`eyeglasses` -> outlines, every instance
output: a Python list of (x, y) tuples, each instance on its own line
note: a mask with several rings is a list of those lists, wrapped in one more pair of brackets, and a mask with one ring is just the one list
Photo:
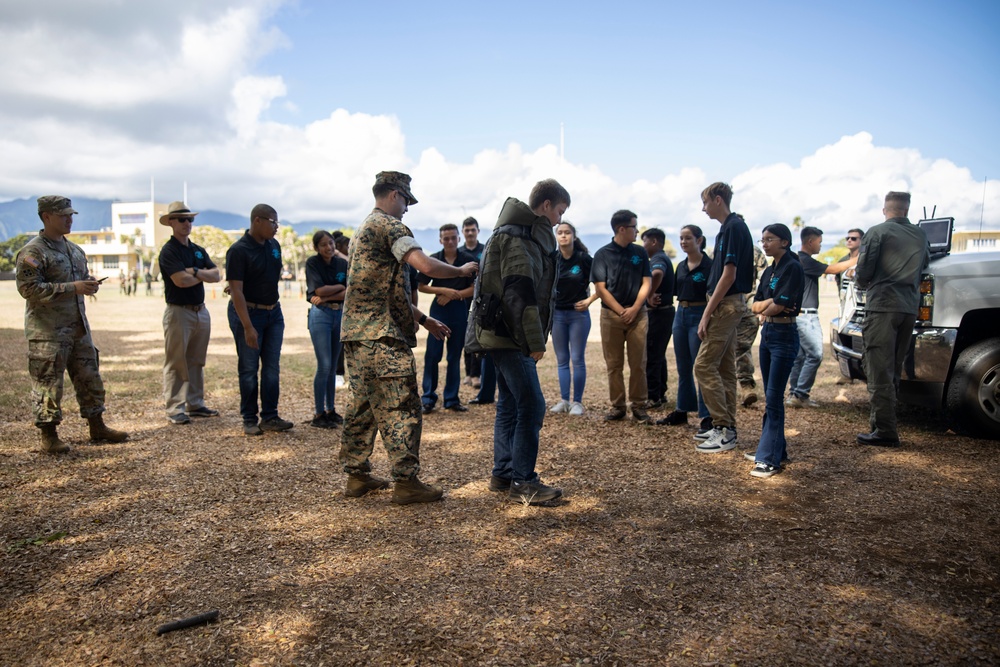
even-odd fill
[(847, 236), (846, 239), (848, 241), (856, 241), (860, 240), (860, 237), (852, 236)]
[(193, 223), (195, 218), (191, 217), (174, 217), (172, 219), (178, 222), (187, 223)]
[(760, 239), (760, 243), (766, 245), (780, 241), (779, 237), (766, 237)]
[(270, 223), (274, 226), (279, 226), (279, 222), (277, 219), (273, 219), (265, 217), (259, 217), (259, 219), (263, 220)]

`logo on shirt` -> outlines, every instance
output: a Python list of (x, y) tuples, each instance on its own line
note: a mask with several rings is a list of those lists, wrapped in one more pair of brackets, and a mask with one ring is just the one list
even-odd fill
[(640, 264), (641, 260), (637, 255), (633, 255), (630, 260), (632, 264), (632, 265), (636, 266)]
[(194, 255), (197, 259), (201, 259), (203, 258), (203, 254), (200, 250), (196, 250), (194, 253)]
[(691, 278), (693, 282), (698, 283), (706, 282), (706, 275), (701, 271), (691, 274)]
[(571, 267), (570, 272), (572, 275), (576, 275), (581, 274), (582, 270), (579, 265), (575, 265)]
[(775, 274), (775, 276), (772, 276), (769, 282), (769, 287), (772, 291), (773, 290), (775, 289), (778, 283), (778, 278)]
[(346, 273), (342, 272), (338, 272), (336, 275), (336, 279), (341, 282), (345, 281), (346, 277)]
[(272, 256), (276, 259), (280, 259), (281, 255), (280, 251), (278, 248), (274, 248), (273, 250), (272, 248)]

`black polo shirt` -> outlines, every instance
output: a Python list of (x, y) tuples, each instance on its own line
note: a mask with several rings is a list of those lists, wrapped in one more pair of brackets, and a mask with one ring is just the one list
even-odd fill
[[(598, 250), (594, 257), (591, 272), (591, 280), (596, 283), (603, 282), (610, 293), (622, 307), (631, 307), (635, 303), (644, 277), (651, 277), (649, 258), (643, 246), (630, 243), (624, 248), (613, 241)], [(609, 307), (602, 302), (602, 307)]]
[(736, 274), (734, 283), (724, 295), (748, 294), (753, 290), (754, 276), (754, 266), (753, 241), (748, 227), (742, 217), (731, 212), (724, 222), (716, 238), (711, 271), (709, 275), (707, 291), (709, 295), (713, 294), (726, 265), (733, 263), (736, 267)]
[(649, 259), (651, 271), (659, 270), (663, 272), (663, 277), (656, 292), (661, 298), (659, 309), (665, 309), (673, 306), (674, 283), (675, 276), (673, 265), (663, 250), (654, 253)]
[(817, 260), (807, 253), (800, 250), (797, 254), (805, 276), (804, 295), (802, 301), (802, 308), (819, 308), (818, 284), (819, 278), (824, 275), (828, 265)]
[(773, 262), (765, 270), (758, 285), (754, 300), (761, 301), (771, 298), (776, 303), (791, 310), (778, 317), (791, 316), (797, 316), (802, 303), (804, 287), (804, 275), (802, 267), (795, 253), (786, 252), (779, 262)]
[(480, 262), (485, 247), (483, 243), (477, 241), (477, 244), (475, 248), (471, 249), (464, 245), (459, 245), (459, 250), (464, 252), (472, 257), (472, 261)]
[(564, 258), (561, 252), (557, 254), (557, 288), (555, 304), (555, 308), (559, 310), (574, 310), (576, 303), (589, 297), (589, 287), (593, 260), (589, 254), (577, 249), (573, 253), (569, 259)]
[(187, 268), (212, 269), (216, 266), (209, 256), (205, 249), (190, 241), (186, 247), (172, 235), (161, 249), (158, 259), (158, 263), (164, 282), (164, 289), (165, 299), (168, 304), (183, 305), (199, 305), (204, 303), (205, 297), (204, 285), (201, 281), (190, 287), (178, 287), (169, 277), (176, 273), (185, 271)]
[(273, 239), (266, 240), (263, 244), (259, 243), (247, 232), (228, 249), (226, 257), (226, 281), (243, 281), (243, 294), (247, 302), (263, 305), (273, 305), (279, 301), (278, 285), (283, 267), (280, 244)]
[[(465, 289), (474, 284), (475, 277), (433, 278), (422, 273), (418, 273), (417, 280), (419, 284), (433, 284), (433, 286), (454, 289), (460, 291)], [(431, 257), (455, 267), (460, 267), (469, 262), (477, 261), (474, 257), (468, 254), (461, 246), (457, 251), (455, 262), (449, 262), (445, 259), (444, 250), (432, 254)]]
[(307, 286), (307, 300), (315, 296), (315, 291), (322, 286), (346, 285), (347, 281), (348, 264), (345, 259), (334, 255), (328, 263), (318, 254), (306, 259), (305, 271)]
[(688, 264), (686, 256), (678, 263), (675, 278), (675, 291), (678, 301), (701, 302), (707, 302), (707, 281), (713, 262), (712, 258), (703, 252), (701, 262), (694, 270), (690, 270)]

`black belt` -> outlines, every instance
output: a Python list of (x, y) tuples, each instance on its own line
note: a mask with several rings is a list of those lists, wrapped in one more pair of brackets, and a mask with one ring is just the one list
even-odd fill
[(767, 316), (763, 318), (766, 323), (781, 324), (788, 324), (795, 323), (797, 317), (791, 316), (779, 316), (775, 317)]
[(336, 311), (342, 309), (342, 303), (336, 302), (338, 303), (323, 303), (319, 304), (319, 307), (324, 308), (330, 309)]
[(262, 304), (258, 304), (249, 302), (245, 302), (248, 309), (257, 309), (269, 311), (274, 309), (278, 307), (278, 303), (268, 305)]
[(679, 306), (684, 307), (692, 307), (703, 306), (707, 305), (707, 301), (688, 301), (680, 300), (678, 302)]
[(800, 314), (818, 314), (818, 308), (801, 308), (800, 310)]
[(205, 308), (205, 304), (176, 304), (168, 303), (168, 305), (176, 307), (184, 308), (192, 311), (197, 312)]

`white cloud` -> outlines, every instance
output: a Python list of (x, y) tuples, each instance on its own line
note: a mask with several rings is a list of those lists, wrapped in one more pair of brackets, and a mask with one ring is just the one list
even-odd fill
[[(407, 222), (419, 229), (474, 215), (489, 229), (507, 195), (525, 199), (535, 181), (554, 176), (565, 184), (574, 198), (568, 216), (583, 232), (606, 233), (611, 214), (620, 207), (634, 210), (644, 226), (660, 226), (673, 235), (683, 224), (698, 223), (711, 235), (717, 227), (700, 212), (700, 193), (710, 180), (697, 166), (631, 183), (617, 183), (596, 165), (565, 163), (552, 144), (529, 150), (515, 143), (502, 150), (482, 150), (466, 163), (454, 162), (434, 148), (414, 158), (407, 154), (404, 122), (395, 117), (335, 109), (327, 117), (296, 124), (272, 120), (270, 109), (296, 109), (281, 76), (261, 76), (252, 70), (257, 57), (287, 42), (267, 21), (281, 2), (154, 1), (139, 3), (43, 0), (0, 9), (0, 61), (13, 64), (0, 69), (0, 121), (7, 130), (0, 139), (5, 165), (0, 171), (0, 199), (57, 191), (73, 196), (140, 198), (146, 196), (150, 176), (156, 176), (159, 199), (177, 199), (185, 180), (193, 206), (244, 213), (257, 202), (270, 202), (284, 219), (359, 222), (372, 205), (370, 187), (378, 170), (393, 169), (411, 172), (419, 204), (408, 213)], [(770, 222), (790, 222), (796, 214), (831, 234), (880, 222), (882, 195), (891, 188), (912, 190), (916, 215), (926, 205), (970, 228), (978, 224), (984, 184), (948, 160), (928, 160), (912, 149), (876, 146), (870, 134), (862, 132), (822, 147), (796, 164), (761, 165), (734, 177), (734, 209), (743, 213), (755, 232)], [(987, 222), (1000, 218), (1000, 181), (990, 181), (987, 190)]]

